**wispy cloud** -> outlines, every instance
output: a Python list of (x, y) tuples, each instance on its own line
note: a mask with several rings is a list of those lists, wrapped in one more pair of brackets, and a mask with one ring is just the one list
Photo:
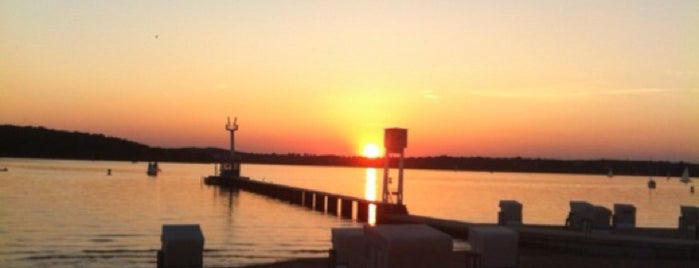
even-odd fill
[(636, 89), (619, 89), (599, 91), (596, 95), (634, 95), (649, 94), (672, 93), (683, 91), (679, 89), (659, 88), (638, 88)]
[(548, 89), (540, 89), (524, 90), (520, 89), (494, 90), (466, 90), (465, 93), (476, 96), (495, 98), (512, 99), (547, 100), (560, 100), (586, 98), (590, 98), (608, 96), (625, 96), (640, 95), (663, 94), (685, 93), (698, 92), (699, 89), (654, 88), (634, 88), (632, 89), (598, 89), (580, 90), (560, 89), (556, 90)]
[(573, 91), (561, 90), (557, 91), (553, 90), (511, 90), (469, 90), (465, 91), (465, 93), (476, 96), (484, 97), (508, 99), (539, 99), (543, 100), (550, 99), (556, 99), (569, 98), (582, 97), (586, 96), (586, 93), (582, 91)]
[(432, 100), (441, 98), (435, 91), (431, 90), (423, 90), (419, 93), (421, 94), (423, 98), (429, 99), (433, 99)]
[(681, 78), (696, 77), (699, 73), (698, 71), (694, 70), (684, 70), (670, 69), (665, 71), (666, 75), (676, 78)]

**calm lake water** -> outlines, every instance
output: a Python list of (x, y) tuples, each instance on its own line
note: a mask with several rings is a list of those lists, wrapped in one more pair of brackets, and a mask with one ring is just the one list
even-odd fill
[[(293, 258), (326, 256), (330, 245), (330, 228), (361, 225), (354, 222), (322, 214), (243, 191), (229, 191), (201, 184), (201, 177), (214, 173), (214, 165), (204, 164), (160, 163), (162, 173), (156, 178), (146, 177), (146, 162), (73, 161), (0, 158), (0, 168), (7, 167), (9, 172), (0, 172), (0, 267), (154, 267), (156, 250), (160, 248), (161, 225), (175, 223), (197, 223), (201, 225), (205, 238), (204, 266), (209, 267), (236, 266), (257, 263), (266, 263)], [(499, 199), (515, 199), (524, 204), (524, 223), (563, 224), (568, 212), (569, 200), (584, 200), (611, 208), (614, 203), (630, 203), (636, 205), (638, 226), (676, 227), (680, 205), (699, 205), (699, 194), (690, 194), (688, 186), (675, 179), (655, 178), (658, 188), (650, 192), (646, 187), (647, 177), (570, 175), (405, 170), (405, 201), (410, 213), (475, 222), (496, 222)], [(269, 165), (243, 165), (243, 174), (255, 179), (369, 198), (380, 197), (382, 169)], [(112, 176), (107, 176), (106, 170), (112, 168)]]

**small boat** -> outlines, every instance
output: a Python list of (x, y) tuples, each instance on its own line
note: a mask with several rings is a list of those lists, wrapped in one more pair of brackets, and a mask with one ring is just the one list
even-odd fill
[(147, 172), (146, 172), (148, 176), (157, 176), (160, 171), (161, 171), (159, 167), (157, 162), (150, 162), (148, 163)]
[(688, 166), (687, 168), (686, 166), (679, 180), (683, 183), (689, 183), (690, 181)]
[(650, 177), (648, 181), (647, 186), (651, 190), (656, 188), (656, 184), (655, 179), (654, 181), (652, 177)]
[(0, 169), (0, 172), (7, 172), (8, 170), (9, 169), (5, 167), (5, 168)]

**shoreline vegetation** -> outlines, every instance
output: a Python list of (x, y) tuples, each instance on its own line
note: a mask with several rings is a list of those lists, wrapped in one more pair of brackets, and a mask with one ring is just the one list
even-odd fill
[[(229, 153), (228, 149), (187, 147), (181, 148), (168, 148), (154, 147), (119, 138), (95, 134), (48, 129), (43, 127), (4, 125), (0, 125), (0, 157), (88, 160), (143, 161), (203, 163), (214, 163), (226, 159)], [(405, 157), (405, 167), (411, 169), (427, 169), (465, 171), (547, 173), (590, 174), (608, 175), (610, 171), (615, 175), (660, 176), (679, 177), (686, 166), (691, 174), (699, 174), (699, 165), (694, 163), (661, 161), (645, 161), (604, 159), (590, 160), (565, 160), (515, 157), (505, 158), (479, 157), (460, 157), (441, 155), (443, 156)], [(383, 167), (383, 158), (374, 159), (357, 156), (323, 155), (290, 153), (289, 154), (237, 152), (241, 157), (243, 163), (258, 164), (308, 165), (325, 166), (374, 167)]]

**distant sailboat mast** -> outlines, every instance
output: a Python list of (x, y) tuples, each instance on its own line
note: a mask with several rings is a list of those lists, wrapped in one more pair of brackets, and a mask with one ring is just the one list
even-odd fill
[(687, 166), (686, 166), (680, 178), (680, 181), (684, 183), (688, 183), (690, 182), (689, 171)]

